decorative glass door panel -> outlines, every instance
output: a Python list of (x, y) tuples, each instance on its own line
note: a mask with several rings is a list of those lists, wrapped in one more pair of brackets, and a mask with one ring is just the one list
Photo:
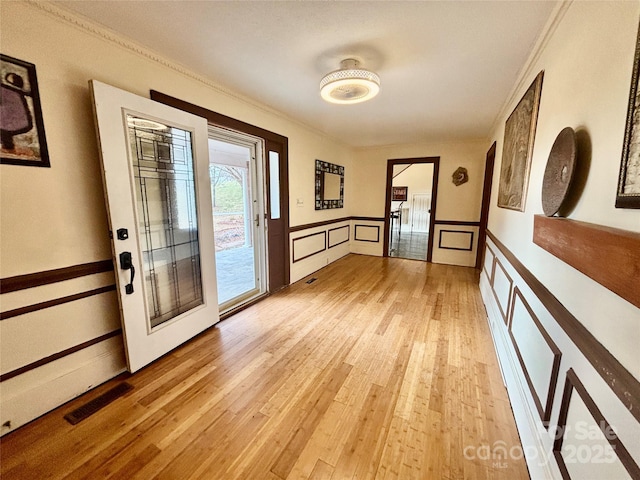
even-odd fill
[(127, 114), (127, 122), (136, 189), (139, 240), (142, 252), (148, 314), (151, 329), (203, 303), (197, 214), (191, 132), (149, 121)]

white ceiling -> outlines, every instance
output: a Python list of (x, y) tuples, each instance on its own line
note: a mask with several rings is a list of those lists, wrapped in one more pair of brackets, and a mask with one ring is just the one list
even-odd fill
[[(94, 1), (59, 1), (55, 4), (85, 16), (180, 64), (222, 86), (237, 92), (353, 146), (364, 146), (413, 143), (434, 139), (486, 138), (557, 1), (297, 1)], [(349, 57), (359, 59), (363, 67), (377, 72), (381, 78), (381, 93), (370, 102), (354, 105), (336, 105), (324, 103), (317, 88), (323, 75), (338, 68), (341, 60)]]

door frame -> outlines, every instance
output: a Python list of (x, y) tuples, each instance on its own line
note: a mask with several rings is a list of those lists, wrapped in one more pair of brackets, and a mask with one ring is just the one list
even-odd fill
[(396, 165), (403, 165), (422, 164), (429, 163), (433, 164), (433, 172), (431, 197), (431, 213), (429, 223), (428, 245), (426, 262), (431, 262), (433, 251), (433, 233), (435, 229), (435, 224), (437, 201), (437, 191), (439, 172), (439, 168), (440, 156), (433, 157), (423, 157), (413, 158), (387, 159), (387, 173), (386, 180), (384, 230), (383, 257), (389, 257), (389, 244), (390, 222), (391, 200), (391, 194), (393, 179), (393, 167)]
[(484, 261), (486, 240), (486, 235), (488, 223), (492, 185), (492, 181), (494, 168), (496, 149), (496, 143), (495, 140), (486, 155), (486, 161), (484, 179), (481, 213), (479, 228), (479, 232), (477, 248), (475, 269), (482, 269)]
[[(247, 166), (248, 170), (247, 176), (250, 184), (250, 199), (243, 190), (243, 201), (248, 201), (251, 205), (251, 214), (248, 222), (250, 226), (254, 255), (254, 264), (255, 272), (259, 277), (259, 283), (250, 290), (219, 304), (221, 315), (225, 315), (232, 311), (236, 311), (246, 304), (252, 304), (254, 300), (266, 294), (268, 285), (267, 250), (266, 240), (267, 236), (266, 227), (264, 221), (264, 214), (266, 210), (265, 181), (265, 169), (264, 140), (258, 137), (241, 132), (220, 127), (216, 125), (208, 124), (209, 139), (225, 143), (244, 146), (250, 150), (251, 156)], [(216, 164), (215, 157), (210, 151), (209, 164)], [(260, 222), (259, 226), (254, 226), (256, 215), (259, 215)], [(257, 200), (257, 204), (253, 205), (254, 195)]]
[(276, 151), (280, 157), (280, 219), (276, 221), (272, 220), (269, 187), (270, 176), (268, 167), (266, 171), (267, 237), (268, 274), (269, 278), (267, 288), (269, 293), (273, 293), (288, 285), (290, 281), (289, 222), (289, 190), (288, 167), (288, 138), (278, 134), (176, 98), (154, 90), (150, 90), (150, 99), (205, 118), (210, 124), (248, 134), (263, 139), (265, 143), (265, 157), (269, 151)]

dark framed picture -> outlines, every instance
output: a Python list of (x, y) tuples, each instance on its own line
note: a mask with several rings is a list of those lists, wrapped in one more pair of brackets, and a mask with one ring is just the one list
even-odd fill
[(615, 206), (619, 208), (640, 208), (640, 93), (638, 88), (640, 61), (640, 29), (637, 36), (627, 115), (625, 133)]
[(0, 54), (0, 73), (1, 83), (0, 106), (0, 163), (18, 165), (46, 167), (50, 167), (35, 69), (35, 65), (24, 61)]
[(538, 113), (544, 72), (541, 71), (527, 90), (524, 95), (507, 120), (505, 126), (505, 132), (500, 175), (498, 198), (498, 207), (520, 211), (524, 211), (537, 122)]
[(392, 189), (392, 201), (407, 201), (408, 191), (408, 187), (406, 186), (393, 186)]

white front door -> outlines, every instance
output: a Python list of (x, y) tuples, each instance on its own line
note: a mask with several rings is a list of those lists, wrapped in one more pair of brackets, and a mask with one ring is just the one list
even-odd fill
[(94, 102), (94, 110), (100, 145), (106, 199), (108, 206), (114, 264), (119, 295), (126, 353), (129, 371), (134, 372), (219, 321), (209, 169), (207, 123), (204, 119), (93, 80), (90, 84)]

